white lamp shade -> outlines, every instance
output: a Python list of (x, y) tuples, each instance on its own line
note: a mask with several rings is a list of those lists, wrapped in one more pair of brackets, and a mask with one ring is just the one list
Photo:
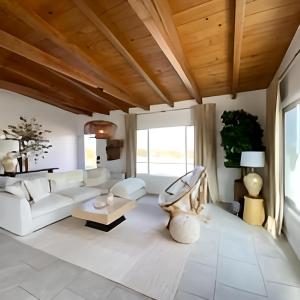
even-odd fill
[(240, 166), (246, 167), (250, 167), (255, 168), (264, 167), (265, 159), (265, 152), (261, 151), (245, 151), (241, 153), (241, 157)]

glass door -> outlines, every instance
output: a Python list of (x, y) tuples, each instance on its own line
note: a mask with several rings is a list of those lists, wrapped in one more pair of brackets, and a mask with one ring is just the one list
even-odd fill
[(296, 103), (288, 107), (284, 111), (284, 194), (286, 203), (296, 212), (300, 214), (300, 159), (300, 102)]

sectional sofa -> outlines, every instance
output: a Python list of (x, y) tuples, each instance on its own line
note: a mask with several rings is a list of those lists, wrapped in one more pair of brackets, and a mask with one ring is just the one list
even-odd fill
[[(111, 175), (107, 169), (103, 168), (97, 171), (98, 176), (93, 177), (93, 173), (89, 174), (82, 170), (77, 170), (50, 174), (46, 173), (36, 175), (18, 177), (14, 178), (8, 177), (0, 177), (0, 227), (13, 233), (22, 236), (26, 235), (34, 231), (71, 215), (71, 211), (76, 204), (95, 197), (109, 190), (115, 183), (124, 178), (124, 174), (115, 175)], [(99, 171), (101, 176), (99, 177)]]

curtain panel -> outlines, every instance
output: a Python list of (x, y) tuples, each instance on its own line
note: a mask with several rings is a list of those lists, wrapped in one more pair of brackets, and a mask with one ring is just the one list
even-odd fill
[(266, 106), (267, 104), (266, 127), (266, 160), (265, 175), (264, 196), (266, 203), (267, 214), (268, 216), (266, 226), (267, 230), (275, 237), (281, 234), (282, 228), (284, 204), (283, 181), (283, 121), (281, 105), (280, 88), (279, 82), (277, 78), (274, 78), (267, 90), (267, 99)]
[(200, 104), (193, 108), (194, 123), (195, 145), (195, 165), (201, 165), (206, 167), (209, 193), (211, 201), (215, 202), (219, 201), (219, 194), (217, 174), (216, 146), (216, 104)]
[(125, 117), (126, 140), (126, 177), (135, 177), (136, 175), (136, 156), (137, 134), (137, 118), (136, 114), (126, 114)]

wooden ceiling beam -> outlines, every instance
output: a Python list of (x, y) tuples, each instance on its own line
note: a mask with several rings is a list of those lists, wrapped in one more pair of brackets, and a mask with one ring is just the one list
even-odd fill
[(168, 0), (147, 0), (128, 0), (128, 1), (132, 8), (151, 34), (169, 61), (181, 79), (189, 93), (198, 103), (202, 103), (202, 98), (199, 89), (193, 76), (190, 71), (179, 39), (178, 34), (171, 15)]
[(64, 103), (57, 98), (51, 97), (53, 96), (46, 95), (38, 90), (22, 85), (8, 81), (0, 79), (0, 88), (26, 96), (57, 107), (64, 110), (71, 112), (75, 114), (82, 114), (90, 116), (92, 116), (91, 112), (76, 108)]
[[(52, 84), (48, 82), (43, 81), (41, 81), (45, 79), (39, 78), (39, 79), (35, 76), (24, 71), (20, 69), (20, 65), (15, 65), (13, 68), (12, 65), (4, 64), (2, 67), (3, 69), (15, 74), (16, 74), (25, 78), (44, 88), (51, 89), (55, 88), (55, 85)], [(72, 99), (72, 97), (71, 96), (66, 94), (61, 91), (56, 89), (55, 91), (57, 94), (67, 98)]]
[(97, 14), (94, 8), (87, 1), (83, 0), (72, 0), (80, 10), (97, 28), (111, 43), (121, 55), (125, 58), (128, 63), (147, 83), (151, 87), (164, 103), (173, 106), (173, 102), (167, 97), (155, 81), (153, 77), (149, 72), (145, 71), (145, 67), (140, 63), (137, 60), (131, 52), (130, 54), (130, 50), (126, 48), (125, 43), (121, 40), (120, 35), (115, 27), (104, 15)]
[[(114, 103), (122, 110), (126, 112), (128, 112), (128, 111), (130, 107), (128, 104), (121, 101), (117, 98), (105, 92), (101, 89), (97, 88), (99, 89), (95, 89), (94, 93), (95, 93), (100, 97), (102, 97), (108, 100), (112, 103)], [(90, 89), (93, 89), (89, 87), (87, 87)]]
[[(33, 11), (28, 9), (19, 2), (12, 0), (3, 0), (1, 6), (6, 8), (6, 10), (13, 14), (34, 30), (40, 33), (44, 36), (69, 53), (69, 54), (77, 59), (90, 70), (97, 75), (96, 84), (89, 84), (89, 83), (59, 71), (60, 70), (54, 70), (68, 76), (95, 88), (103, 88), (108, 93), (120, 99), (127, 104), (145, 109), (149, 108), (133, 99), (134, 97), (130, 95), (125, 91), (129, 90), (113, 75), (107, 71), (97, 62), (78, 46), (69, 42), (64, 35), (59, 32), (36, 13)], [(112, 82), (117, 83), (117, 87), (107, 82), (102, 78), (109, 78)]]
[(10, 60), (5, 62), (2, 66), (2, 72), (7, 71), (20, 77), (30, 82), (41, 89), (46, 89), (50, 95), (55, 91), (55, 96), (59, 96), (72, 104), (76, 105), (80, 108), (100, 113), (108, 114), (110, 110), (115, 108), (112, 106), (104, 106), (102, 102), (100, 107), (99, 101), (82, 92), (83, 91), (77, 89), (76, 86), (72, 86), (57, 78), (57, 76), (52, 74), (50, 70), (46, 69), (37, 68), (31, 63), (17, 60), (13, 62), (12, 57)]
[[(58, 73), (54, 73), (57, 74), (55, 75), (60, 77), (71, 85), (72, 85), (80, 90), (84, 93), (90, 96), (96, 101), (106, 106), (111, 108), (111, 110), (115, 109), (116, 110), (120, 109), (126, 112), (128, 111), (129, 106), (121, 100), (109, 94), (103, 93), (108, 96), (106, 98), (104, 95), (100, 96), (97, 91), (102, 89), (90, 87), (79, 82), (71, 79), (62, 75)], [(112, 102), (111, 99), (115, 99)]]
[(55, 76), (48, 76), (49, 70), (45, 69), (36, 73), (32, 70), (34, 66), (29, 66), (25, 64), (19, 63), (15, 63), (10, 60), (10, 64), (6, 63), (2, 66), (1, 73), (2, 77), (6, 75), (9, 76), (8, 81), (17, 82), (22, 80), (21, 85), (25, 80), (25, 85), (28, 84), (32, 87), (38, 89), (43, 92), (50, 96), (59, 98), (64, 99), (65, 103), (83, 110), (100, 113), (108, 114), (111, 108), (101, 105), (96, 101), (85, 94), (82, 94), (81, 91), (77, 91), (76, 87), (63, 85), (59, 83)]
[(43, 51), (4, 31), (0, 29), (0, 47), (14, 53), (26, 58), (34, 62), (65, 75), (77, 80), (85, 83), (94, 87), (98, 86), (97, 82), (93, 78), (86, 74), (70, 66), (63, 61)]
[(241, 53), (243, 36), (244, 24), (245, 16), (246, 0), (235, 0), (235, 7), (234, 38), (233, 57), (232, 80), (232, 88), (231, 86), (232, 94), (232, 98), (235, 99), (237, 93), (239, 81), (240, 71), (240, 67)]

